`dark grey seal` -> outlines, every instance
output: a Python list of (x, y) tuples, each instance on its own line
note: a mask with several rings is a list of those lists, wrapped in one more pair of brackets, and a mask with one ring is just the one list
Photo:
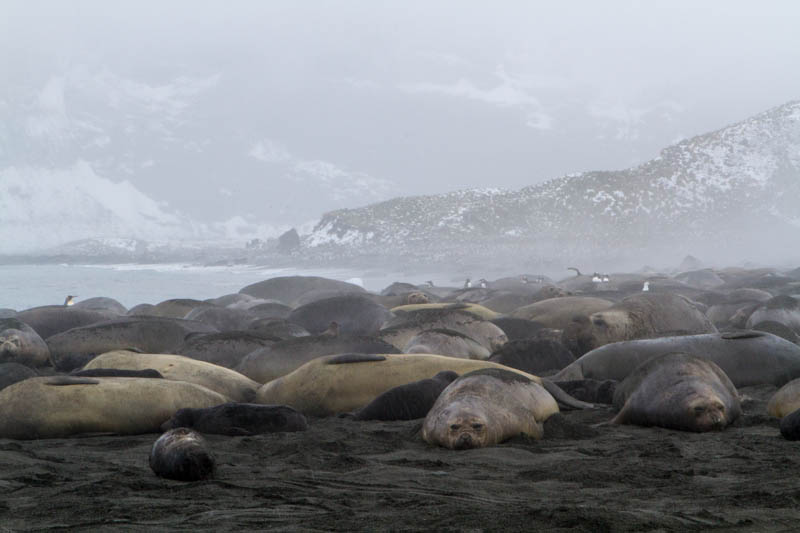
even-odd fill
[(282, 405), (266, 405), (247, 403), (235, 403), (231, 402), (208, 408), (186, 408), (180, 409), (168, 420), (161, 425), (162, 432), (179, 427), (191, 428), (202, 433), (235, 436), (245, 436), (266, 433), (303, 431), (307, 429), (307, 422), (305, 416), (290, 407)]
[(443, 390), (453, 381), (459, 377), (455, 371), (443, 371), (430, 378), (395, 387), (381, 394), (370, 403), (354, 413), (354, 419), (359, 420), (410, 420), (426, 417), (431, 408)]
[(215, 469), (215, 458), (208, 448), (206, 441), (201, 435), (187, 428), (176, 428), (168, 431), (159, 437), (154, 444), (150, 452), (149, 463), (151, 468), (155, 474), (161, 477), (182, 481), (193, 481), (202, 480), (213, 476)]

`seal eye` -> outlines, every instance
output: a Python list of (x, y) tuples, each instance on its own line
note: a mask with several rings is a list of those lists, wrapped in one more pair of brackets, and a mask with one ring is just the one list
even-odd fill
[(606, 323), (604, 319), (600, 318), (594, 318), (593, 321), (594, 325), (601, 327), (607, 326), (606, 325)]
[(451, 430), (455, 431), (459, 429), (460, 429), (461, 425), (459, 424), (452, 424), (450, 427)]
[(480, 430), (483, 428), (483, 424), (479, 423), (473, 423), (472, 426), (472, 428), (476, 430)]
[(700, 415), (704, 413), (706, 410), (707, 409), (703, 406), (697, 406), (693, 408), (696, 415)]

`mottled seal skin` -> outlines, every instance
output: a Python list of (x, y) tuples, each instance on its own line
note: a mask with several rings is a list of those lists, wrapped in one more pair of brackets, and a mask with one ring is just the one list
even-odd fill
[(0, 319), (0, 363), (17, 363), (34, 368), (50, 365), (50, 352), (48, 346), (33, 328), (21, 321), (13, 318)]
[(788, 440), (800, 440), (800, 409), (798, 409), (783, 417), (780, 422), (780, 431), (782, 436)]
[(611, 307), (613, 302), (601, 298), (578, 296), (566, 296), (547, 299), (516, 309), (510, 316), (516, 318), (522, 318), (540, 323), (544, 326), (556, 329), (565, 329), (576, 315), (588, 315)]
[(276, 337), (270, 339), (255, 335), (246, 331), (235, 331), (222, 333), (190, 335), (183, 344), (174, 350), (175, 354), (182, 355), (199, 361), (203, 361), (232, 369), (236, 367), (246, 355), (259, 349), (271, 346), (280, 340)]
[(150, 466), (154, 473), (160, 477), (182, 481), (196, 481), (206, 479), (213, 476), (216, 464), (214, 456), (210, 451), (204, 438), (196, 432), (186, 428), (177, 428), (168, 431), (159, 437), (155, 442), (150, 452), (149, 461)]
[(354, 420), (410, 420), (424, 418), (428, 413), (443, 390), (459, 376), (455, 371), (441, 371), (431, 378), (418, 381), (395, 387), (381, 394), (366, 406), (354, 413)]
[(246, 403), (235, 403), (231, 402), (208, 408), (186, 408), (178, 410), (175, 414), (160, 427), (164, 431), (180, 427), (190, 428), (202, 433), (235, 436), (245, 436), (266, 433), (303, 431), (307, 429), (307, 421), (303, 415), (290, 407), (281, 405), (266, 405)]
[(402, 353), (431, 353), (455, 357), (484, 360), (488, 359), (491, 353), (488, 349), (469, 337), (459, 332), (443, 328), (436, 328), (422, 331), (412, 338), (402, 349)]
[(426, 417), (422, 429), (422, 438), (430, 444), (458, 450), (491, 446), (521, 434), (540, 440), (543, 435), (543, 422), (559, 410), (556, 401), (541, 385), (523, 376), (504, 369), (495, 368), (478, 370), (466, 374), (453, 382), (443, 391)]
[(498, 327), (490, 322), (479, 317), (471, 312), (461, 304), (441, 307), (429, 307), (434, 304), (416, 306), (405, 306), (406, 308), (417, 307), (416, 310), (396, 312), (396, 317), (390, 320), (381, 330), (378, 334), (380, 338), (402, 350), (411, 339), (422, 331), (433, 329), (447, 329), (456, 331), (471, 338), (479, 343), (491, 352), (501, 346), (508, 340), (506, 334)]
[(724, 429), (740, 416), (741, 409), (737, 390), (725, 373), (713, 362), (685, 353), (669, 353), (658, 356), (643, 363), (616, 388), (613, 405), (621, 411), (611, 422), (617, 424), (631, 424), (645, 426), (654, 426), (685, 431), (702, 432)]
[(706, 316), (684, 297), (667, 293), (641, 293), (627, 298), (607, 309), (587, 315), (577, 315), (564, 330), (562, 336), (562, 341), (573, 354), (578, 357), (598, 347), (614, 342), (679, 334), (687, 335), (717, 332), (716, 328)]
[(589, 379), (622, 381), (640, 364), (655, 356), (670, 352), (686, 352), (712, 361), (724, 370), (736, 387), (766, 384), (781, 386), (791, 380), (800, 377), (800, 347), (770, 333), (754, 331), (737, 332), (669, 337), (618, 342), (605, 345), (587, 353), (551, 378), (555, 381)]

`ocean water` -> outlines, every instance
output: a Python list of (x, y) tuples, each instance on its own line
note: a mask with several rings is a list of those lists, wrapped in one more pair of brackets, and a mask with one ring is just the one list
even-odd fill
[(378, 292), (396, 280), (419, 284), (431, 279), (440, 286), (452, 281), (436, 275), (424, 274), (410, 276), (399, 273), (337, 269), (273, 269), (251, 266), (221, 267), (204, 267), (176, 264), (143, 265), (121, 264), (112, 265), (0, 265), (0, 307), (19, 310), (41, 305), (62, 304), (67, 294), (78, 295), (77, 301), (97, 296), (112, 297), (129, 308), (142, 303), (155, 304), (170, 298), (190, 298), (203, 300), (237, 292), (246, 285), (278, 276), (300, 275), (319, 276), (356, 283), (371, 291)]

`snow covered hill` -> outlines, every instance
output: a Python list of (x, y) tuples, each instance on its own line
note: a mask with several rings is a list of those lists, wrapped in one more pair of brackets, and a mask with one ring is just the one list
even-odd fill
[(657, 158), (631, 169), (570, 175), (516, 191), (470, 190), (441, 195), (400, 198), (358, 209), (346, 209), (327, 213), (303, 242), (310, 248), (351, 250), (356, 246), (366, 251), (406, 254), (448, 255), (459, 249), (470, 254), (490, 254), (505, 246), (510, 254), (559, 255), (566, 257), (612, 256), (621, 251), (640, 253), (679, 248), (682, 254), (694, 249), (737, 252), (749, 257), (800, 248), (800, 102), (793, 101), (718, 131), (688, 139), (663, 150)]

